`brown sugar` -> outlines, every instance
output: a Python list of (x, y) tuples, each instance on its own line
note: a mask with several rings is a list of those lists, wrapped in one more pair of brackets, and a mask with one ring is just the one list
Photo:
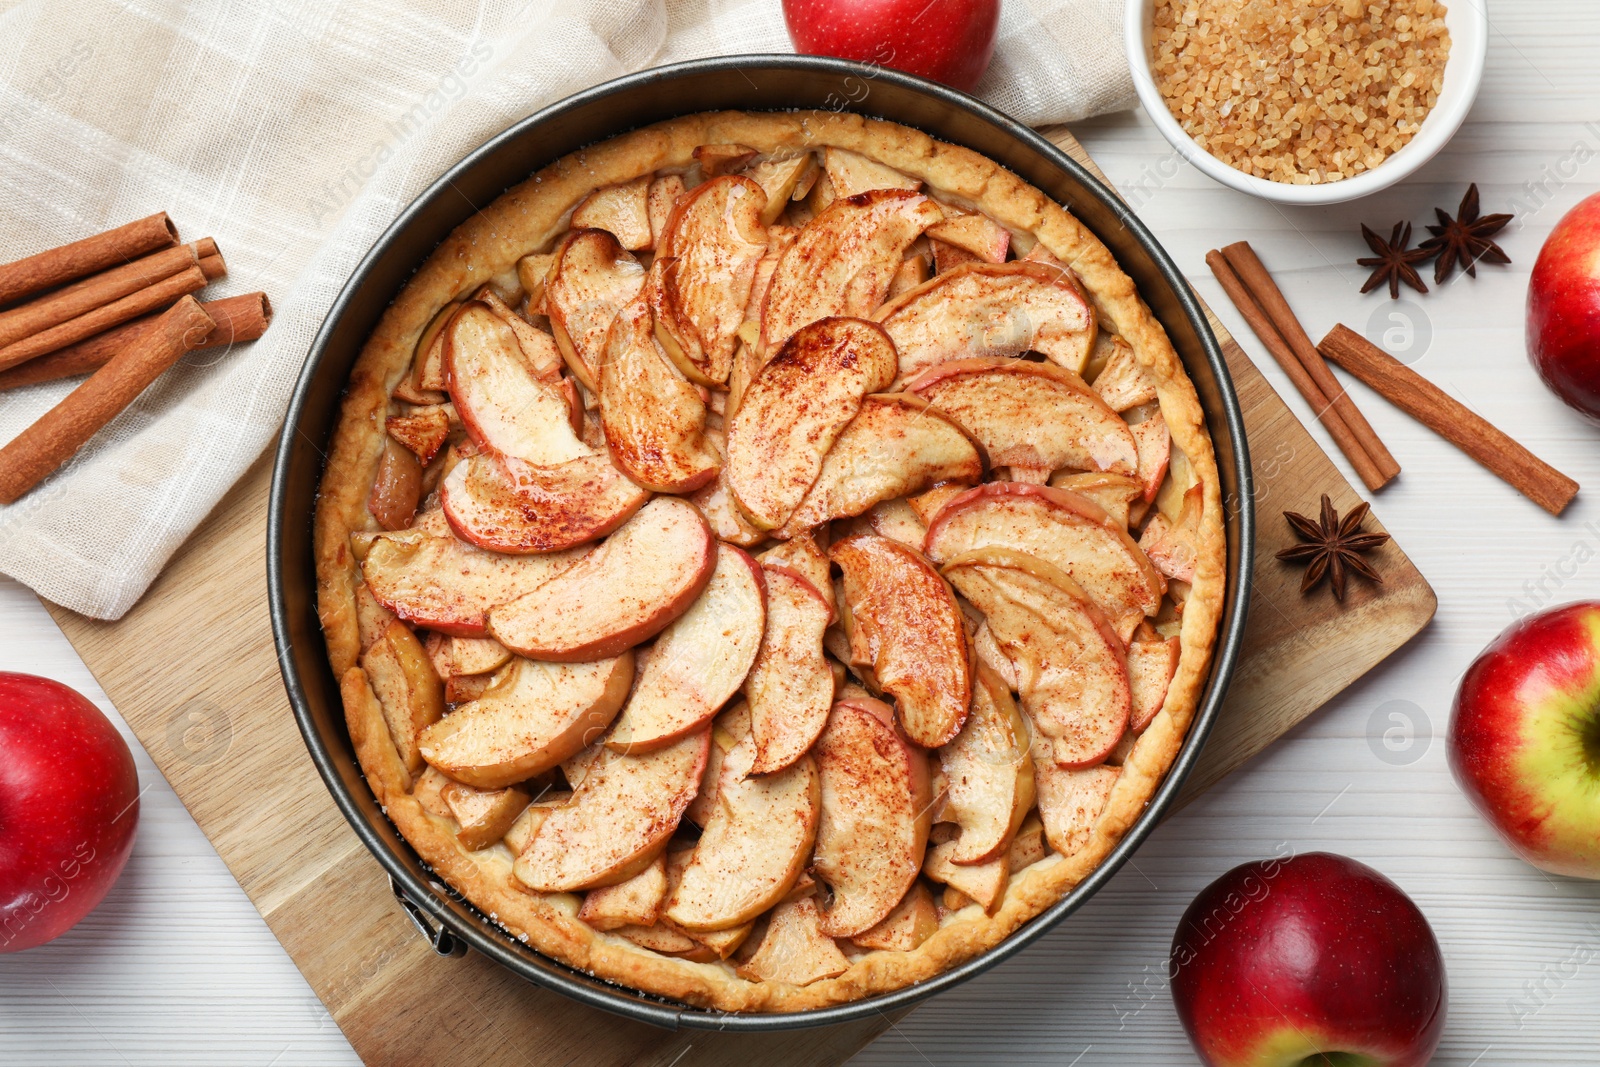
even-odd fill
[(1450, 47), (1443, 3), (1429, 0), (1158, 0), (1154, 19), (1152, 75), (1168, 106), (1184, 130), (1208, 153), (1246, 174), (1290, 184), (1318, 184), (1351, 178), (1377, 166), (1411, 140), (1439, 98)]

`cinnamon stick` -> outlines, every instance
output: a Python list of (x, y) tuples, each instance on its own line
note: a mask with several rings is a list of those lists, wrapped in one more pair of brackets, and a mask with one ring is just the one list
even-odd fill
[[(168, 305), (178, 298), (203, 288), (209, 281), (196, 261), (188, 268), (112, 302), (103, 304), (84, 314), (23, 338), (0, 348), (0, 371), (40, 356), (53, 352)], [(193, 256), (193, 248), (180, 246), (181, 250)]]
[(65, 283), (123, 264), (154, 251), (172, 246), (178, 241), (177, 229), (164, 211), (81, 240), (0, 266), (0, 304), (5, 304)]
[(164, 250), (104, 272), (0, 313), (0, 349), (147, 288), (190, 267), (197, 266), (199, 258), (193, 246), (181, 245)]
[(1324, 362), (1277, 285), (1248, 242), (1238, 242), (1222, 248), (1222, 254), (1253, 295), (1295, 356), (1367, 450), (1386, 484), (1400, 473), (1400, 466)]
[(226, 275), (227, 270), (219, 248), (214, 238), (207, 237), (194, 242), (192, 246), (195, 250), (201, 268), (209, 280), (215, 280)]
[[(152, 326), (156, 316), (147, 316), (75, 344), (0, 372), (0, 391), (90, 373), (102, 366)], [(200, 303), (201, 307), (217, 324), (197, 348), (212, 348), (254, 340), (264, 333), (271, 320), (271, 308), (265, 294), (260, 292)]]
[(1207, 253), (1206, 262), (1240, 313), (1307, 402), (1369, 491), (1376, 491), (1392, 480), (1393, 475), (1385, 477), (1362, 441), (1350, 427), (1293, 353), (1244, 283), (1220, 251)]
[(203, 340), (216, 325), (192, 296), (185, 296), (153, 322), (153, 326), (0, 451), (0, 503), (12, 504), (62, 465), (123, 410), (166, 369)]
[(1403, 410), (1436, 432), (1553, 515), (1560, 515), (1579, 490), (1579, 484), (1536, 457), (1523, 446), (1388, 353), (1344, 325), (1338, 325), (1322, 340), (1319, 351)]

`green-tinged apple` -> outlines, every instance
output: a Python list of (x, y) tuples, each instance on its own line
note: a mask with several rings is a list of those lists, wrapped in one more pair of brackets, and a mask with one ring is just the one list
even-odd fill
[(39, 946), (67, 932), (99, 904), (119, 876), (131, 851), (139, 814), (139, 789), (135, 765), (127, 744), (101, 712), (80, 694), (57, 681), (0, 671), (0, 803), (0, 954)]
[(1457, 695), (1446, 748), (1453, 771), (1467, 795), (1513, 850), (1533, 865), (1553, 873), (1600, 880), (1600, 601), (1586, 601), (1552, 609), (1519, 621), (1494, 641), (1468, 669)]
[(1424, 915), (1399, 887), (1374, 869), (1347, 858), (1323, 852), (1243, 864), (1224, 874), (1199, 894), (1184, 914), (1173, 941), (1169, 970), (1177, 1013), (1202, 1061), (1211, 1067), (1425, 1067), (1439, 1043), (1447, 1008), (1446, 974), (1440, 947)]

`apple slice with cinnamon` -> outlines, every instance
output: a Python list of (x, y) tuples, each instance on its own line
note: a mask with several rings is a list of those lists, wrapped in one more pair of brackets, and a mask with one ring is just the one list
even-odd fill
[(1162, 638), (1147, 626), (1128, 645), (1127, 657), (1131, 697), (1130, 732), (1141, 733), (1164, 705), (1167, 693), (1181, 658), (1181, 643), (1178, 637)]
[(965, 722), (972, 697), (971, 658), (961, 614), (949, 585), (920, 553), (890, 538), (870, 534), (848, 537), (833, 545), (829, 555), (843, 570), (845, 603), (853, 661), (870, 667), (879, 688), (895, 697), (900, 723), (909, 739), (926, 748), (935, 748), (952, 740)]
[(592, 393), (599, 395), (599, 373), (610, 328), (618, 313), (638, 296), (645, 282), (645, 269), (608, 231), (589, 229), (570, 231), (556, 247), (551, 272), (544, 288), (545, 307), (555, 340), (570, 371)]
[(968, 720), (956, 738), (940, 750), (939, 758), (946, 782), (946, 803), (941, 819), (960, 826), (960, 835), (944, 853), (950, 863), (960, 865), (982, 864), (1005, 855), (1011, 840), (1035, 801), (1034, 770), (1030, 753), (1030, 732), (1007, 686), (993, 671), (979, 666)]
[(1155, 567), (1171, 579), (1193, 583), (1195, 576), (1195, 569), (1199, 556), (1200, 522), (1204, 504), (1204, 487), (1197, 483), (1185, 491), (1177, 521), (1168, 520), (1164, 514), (1159, 512), (1152, 516), (1141, 536), (1140, 546)]
[(878, 701), (864, 698), (836, 703), (814, 751), (821, 786), (820, 812), (812, 871), (832, 889), (832, 897), (819, 922), (820, 931), (832, 937), (851, 937), (873, 927), (893, 911), (914, 882), (922, 866), (930, 825), (931, 791), (927, 758), (895, 729), (893, 709)]
[(960, 554), (945, 564), (943, 574), (983, 614), (999, 648), (1015, 666), (1021, 702), (1057, 765), (1068, 768), (1087, 766), (1104, 761), (1128, 727), (1131, 697), (1123, 646), (1105, 616), (1072, 578), (1045, 560), (993, 545)]
[(824, 652), (823, 638), (830, 619), (830, 606), (808, 581), (789, 567), (766, 563), (767, 617), (759, 653), (744, 684), (756, 754), (752, 773), (765, 774), (781, 770), (801, 759), (823, 729), (834, 697), (834, 677)]
[(491, 450), (541, 466), (551, 466), (594, 454), (594, 450), (582, 442), (572, 428), (570, 399), (554, 384), (538, 377), (524, 356), (512, 328), (481, 301), (468, 301), (457, 311), (445, 329), (445, 370), (449, 392), (470, 438), (482, 449)]
[(664, 235), (667, 223), (679, 198), (686, 194), (687, 188), (682, 176), (673, 172), (655, 177), (649, 185), (646, 205), (653, 245), (658, 244)]
[(489, 631), (505, 646), (527, 657), (568, 663), (611, 657), (655, 635), (687, 610), (711, 578), (716, 559), (715, 538), (694, 506), (677, 497), (659, 497), (651, 501), (589, 555), (533, 591), (490, 610)]
[(980, 906), (986, 914), (993, 914), (1003, 901), (1010, 874), (1008, 857), (1003, 855), (975, 864), (956, 864), (952, 858), (960, 846), (960, 833), (940, 841), (946, 831), (955, 829), (945, 823), (935, 828), (934, 837), (936, 843), (927, 852), (923, 867), (925, 876), (949, 887)]
[(722, 766), (727, 754), (750, 733), (750, 716), (747, 704), (743, 701), (736, 701), (726, 710), (718, 714), (712, 722), (712, 742), (709, 748), (707, 765), (695, 797), (685, 812), (685, 817), (695, 825), (704, 828), (716, 808), (716, 794)]
[(1119, 412), (1157, 400), (1157, 391), (1153, 381), (1140, 366), (1135, 350), (1122, 338), (1110, 336), (1108, 357), (1094, 380), (1094, 388), (1109, 407)]
[(881, 308), (872, 316), (884, 325), (900, 354), (900, 381), (908, 381), (937, 364), (974, 356), (1013, 357), (1032, 350), (1064, 368), (1081, 375), (1094, 344), (1097, 326), (1094, 313), (1071, 271), (1041, 263), (1020, 260), (1002, 263), (969, 262), (944, 271)]
[(1052, 364), (1005, 358), (977, 358), (956, 360), (928, 368), (906, 387), (908, 391), (919, 395), (950, 416), (983, 445), (993, 466), (1038, 468), (1047, 473), (1065, 467), (1133, 476), (1139, 463), (1136, 442), (1126, 423), (1077, 375)]
[(662, 348), (687, 378), (701, 385), (719, 387), (727, 381), (756, 270), (767, 245), (767, 232), (761, 217), (767, 195), (755, 181), (738, 175), (724, 175), (700, 184), (677, 202), (656, 253), (661, 266), (660, 284), (650, 289), (657, 337)]
[(826, 604), (830, 622), (836, 621), (837, 615), (833, 592), (832, 565), (827, 553), (819, 544), (814, 533), (805, 533), (774, 544), (757, 557), (764, 566), (787, 568), (805, 580)]
[(665, 747), (646, 754), (626, 754), (605, 750), (577, 787), (569, 803), (550, 812), (512, 868), (515, 878), (538, 892), (568, 892), (624, 882), (650, 865), (663, 852), (697, 789), (708, 753), (711, 732), (707, 728)]
[(1014, 483), (990, 483), (952, 498), (932, 521), (924, 548), (929, 557), (940, 564), (979, 547), (997, 546), (1042, 559), (1072, 577), (1110, 619), (1120, 639), (1126, 640), (1141, 621), (1159, 611), (1166, 584), (1148, 556), (1114, 520), (1089, 499), (1062, 489)]
[(1121, 768), (1106, 765), (1064, 770), (1046, 755), (1036, 758), (1039, 811), (1047, 841), (1054, 851), (1064, 856), (1073, 856), (1088, 844), (1094, 828), (1105, 808), (1113, 788), (1121, 775)]
[(1165, 479), (1170, 464), (1172, 451), (1170, 431), (1159, 408), (1152, 404), (1131, 410), (1127, 418), (1135, 441), (1138, 457), (1136, 476), (1143, 486), (1144, 501), (1154, 501)]
[(409, 530), (375, 535), (355, 544), (365, 582), (375, 599), (398, 617), (430, 630), (465, 637), (486, 636), (489, 610), (538, 589), (567, 570), (591, 552), (588, 546), (537, 555), (513, 556), (482, 550), (454, 536), (441, 510), (424, 513)]
[(724, 759), (717, 787), (717, 803), (665, 909), (666, 919), (690, 932), (725, 930), (752, 920), (784, 898), (810, 858), (815, 839), (820, 805), (820, 780), (814, 760), (805, 755), (782, 770), (759, 776), (753, 773), (756, 751), (755, 737), (746, 737)]
[(428, 464), (445, 444), (452, 429), (451, 408), (447, 405), (436, 405), (412, 409), (408, 414), (387, 417), (385, 425), (389, 436), (410, 450), (422, 465)]
[(829, 521), (859, 515), (883, 501), (916, 493), (939, 481), (980, 482), (986, 465), (982, 449), (957, 423), (913, 394), (878, 394), (863, 398), (858, 415), (841, 431), (824, 458), (814, 482), (774, 536), (788, 538)]
[(373, 693), (377, 697), (397, 752), (408, 773), (415, 776), (422, 772), (425, 763), (417, 740), (427, 727), (440, 720), (445, 711), (444, 691), (421, 643), (409, 627), (397, 620), (391, 620), (361, 657), (361, 664)]
[(864, 320), (832, 318), (810, 324), (793, 335), (752, 380), (727, 428), (728, 482), (737, 505), (753, 524), (769, 529), (783, 524), (818, 477), (830, 446), (861, 409), (864, 397), (885, 387), (895, 372), (895, 352), (880, 328)]
[(650, 494), (619, 472), (605, 455), (591, 455), (553, 466), (539, 466), (496, 453), (479, 453), (458, 464), (442, 482), (439, 501), (456, 535), (483, 549), (513, 554), (553, 552), (583, 544), (607, 535), (628, 520), (648, 499)]
[(876, 504), (854, 521), (865, 524), (866, 530), (898, 541), (921, 552), (928, 529), (906, 497), (897, 497)]
[(604, 349), (599, 394), (600, 419), (613, 464), (631, 479), (648, 490), (667, 493), (690, 493), (713, 481), (722, 464), (721, 456), (706, 436), (706, 405), (699, 392), (662, 353), (654, 328), (649, 296), (660, 286), (664, 265), (658, 260), (642, 293), (617, 313)]
[(768, 158), (754, 164), (744, 171), (744, 175), (761, 186), (767, 198), (760, 220), (769, 227), (775, 223), (789, 203), (792, 195), (805, 177), (816, 172), (818, 165), (815, 154), (808, 151), (786, 158)]
[(1006, 261), (1011, 239), (1010, 232), (982, 213), (950, 215), (927, 231), (928, 237), (963, 250), (985, 262), (1002, 263)]
[(635, 672), (631, 651), (615, 658), (575, 664), (543, 663), (517, 658), (500, 671), (483, 694), (421, 732), (419, 752), (427, 762), (455, 780), (482, 789), (498, 789), (534, 777), (574, 756), (603, 733), (625, 700)]
[(540, 379), (553, 382), (559, 379), (563, 361), (552, 335), (537, 328), (520, 315), (501, 298), (492, 285), (485, 284), (473, 295), (473, 299), (483, 303), (509, 326), (517, 339), (519, 349), (535, 374)]
[(903, 952), (913, 951), (936, 932), (939, 926), (937, 909), (928, 885), (918, 880), (891, 913), (876, 925), (850, 938), (851, 942), (861, 948)]
[(748, 981), (778, 982), (801, 986), (843, 974), (850, 966), (850, 962), (833, 939), (823, 932), (820, 909), (814, 897), (808, 896), (779, 904), (773, 911), (757, 950), (736, 972)]
[(859, 153), (827, 145), (823, 150), (823, 167), (831, 183), (834, 195), (841, 198), (881, 189), (918, 190), (922, 184), (920, 180)]
[(609, 931), (631, 926), (650, 927), (656, 925), (665, 904), (668, 887), (664, 852), (640, 872), (624, 882), (591, 890), (586, 893), (578, 914), (579, 920), (596, 930)]
[(482, 790), (455, 781), (441, 788), (441, 797), (460, 826), (455, 837), (468, 851), (477, 851), (499, 842), (529, 805), (530, 797), (526, 791), (513, 787), (490, 790)]
[(910, 190), (880, 189), (838, 198), (806, 225), (776, 266), (762, 315), (761, 347), (770, 354), (804, 326), (830, 316), (867, 316), (882, 303), (890, 282), (902, 262), (905, 251), (927, 228), (943, 218), (943, 212), (930, 198)]
[(718, 543), (712, 577), (690, 608), (664, 629), (643, 661), (633, 692), (606, 740), (607, 747), (623, 751), (644, 752), (659, 748), (705, 725), (743, 684), (761, 647), (766, 626), (764, 575), (761, 566), (741, 549)]
[(1071, 491), (1099, 505), (1118, 526), (1126, 530), (1130, 525), (1131, 508), (1135, 501), (1143, 501), (1144, 485), (1134, 477), (1104, 472), (1057, 471), (1049, 480), (1050, 487)]
[(597, 189), (584, 198), (574, 210), (570, 220), (570, 229), (598, 229), (611, 233), (622, 248), (631, 251), (650, 249), (654, 246), (647, 208), (647, 196), (652, 177), (647, 175), (630, 181)]

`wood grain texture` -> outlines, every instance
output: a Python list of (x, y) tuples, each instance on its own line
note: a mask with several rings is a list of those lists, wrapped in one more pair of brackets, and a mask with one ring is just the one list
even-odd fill
[[(361, 1057), (369, 1064), (440, 1062), (464, 1055), (478, 1065), (672, 1063), (692, 1045), (695, 1064), (839, 1064), (893, 1023), (887, 1018), (772, 1037), (663, 1032), (602, 1014), (525, 983), (476, 955), (454, 961), (437, 958), (395, 906), (382, 871), (341, 818), (307, 757), (284, 696), (271, 641), (263, 566), (268, 465), (265, 459), (234, 489), (134, 610), (118, 623), (99, 623), (53, 607), (54, 616)], [(1406, 641), (1432, 616), (1433, 593), (1393, 541), (1374, 560), (1387, 579), (1383, 587), (1357, 588), (1342, 607), (1326, 597), (1300, 598), (1297, 573), (1276, 563), (1269, 517), (1286, 507), (1304, 511), (1325, 491), (1342, 511), (1359, 498), (1218, 322), (1212, 322), (1226, 346), (1256, 459), (1258, 510), (1264, 526), (1245, 654), (1215, 733), (1183, 793), (1183, 803), (1248, 760)], [(221, 718), (248, 733), (249, 744), (230, 744), (215, 762), (186, 759), (162, 740), (177, 722)], [(148, 648), (192, 649), (151, 672)], [(1088, 159), (1063, 129), (1052, 136), (1082, 159)]]

